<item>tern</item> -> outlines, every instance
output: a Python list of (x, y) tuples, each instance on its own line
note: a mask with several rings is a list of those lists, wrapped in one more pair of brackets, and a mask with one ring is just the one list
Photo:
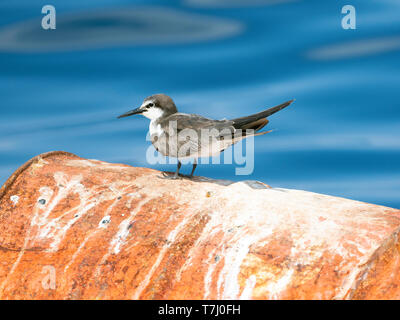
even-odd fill
[(178, 158), (177, 169), (174, 175), (168, 178), (174, 179), (178, 178), (181, 165), (180, 159), (189, 158), (193, 158), (193, 165), (191, 173), (189, 177), (192, 178), (197, 165), (198, 158), (215, 156), (237, 142), (250, 136), (256, 136), (265, 134), (271, 131), (259, 131), (270, 121), (266, 118), (290, 105), (295, 100), (290, 100), (281, 104), (255, 114), (229, 120), (214, 120), (195, 114), (180, 113), (171, 97), (164, 94), (154, 94), (144, 99), (143, 103), (137, 108), (118, 116), (119, 119), (137, 114), (140, 114), (150, 119), (149, 130), (151, 141), (156, 150), (165, 156)]

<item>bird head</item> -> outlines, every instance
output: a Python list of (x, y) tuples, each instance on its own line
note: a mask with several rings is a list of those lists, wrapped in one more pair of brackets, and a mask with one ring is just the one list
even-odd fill
[(137, 114), (141, 114), (146, 117), (152, 120), (155, 120), (161, 117), (165, 117), (172, 114), (177, 112), (177, 109), (172, 99), (168, 96), (164, 94), (155, 94), (144, 99), (144, 100), (140, 107), (127, 112), (117, 117), (120, 118), (126, 117)]

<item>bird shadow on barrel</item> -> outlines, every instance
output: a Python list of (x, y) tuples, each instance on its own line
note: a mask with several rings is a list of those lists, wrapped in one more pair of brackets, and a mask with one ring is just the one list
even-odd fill
[[(284, 190), (278, 188), (274, 188), (270, 186), (259, 181), (254, 180), (250, 180), (234, 181), (228, 180), (214, 179), (200, 176), (196, 176), (190, 177), (189, 175), (179, 174), (179, 178), (176, 180), (188, 180), (194, 182), (201, 182), (214, 183), (223, 186), (229, 186), (236, 183), (243, 183), (245, 184), (249, 187), (253, 189), (273, 189), (275, 190), (284, 192)], [(168, 176), (173, 176), (175, 172), (166, 171), (168, 172), (164, 172), (162, 173)], [(158, 176), (161, 180), (165, 178), (162, 176)]]

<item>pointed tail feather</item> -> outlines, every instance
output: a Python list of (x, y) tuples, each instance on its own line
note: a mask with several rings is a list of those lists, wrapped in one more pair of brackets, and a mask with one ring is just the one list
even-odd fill
[(254, 133), (252, 136), (258, 136), (266, 134), (271, 132), (274, 131), (273, 128), (272, 130), (259, 132)]
[(233, 143), (236, 143), (248, 137), (254, 136), (258, 136), (266, 134), (271, 132), (275, 130), (268, 130), (270, 131), (257, 132), (253, 131), (255, 132), (251, 134), (246, 134), (247, 132), (245, 131), (244, 130), (242, 135), (238, 137), (234, 136), (233, 139)]
[(248, 129), (253, 128), (251, 129), (259, 130), (268, 123), (268, 119), (266, 123), (261, 123), (260, 120), (266, 118), (290, 105), (294, 100), (295, 99), (288, 101), (274, 107), (270, 108), (266, 110), (249, 116), (233, 119), (231, 120), (234, 122), (233, 126), (238, 129)]

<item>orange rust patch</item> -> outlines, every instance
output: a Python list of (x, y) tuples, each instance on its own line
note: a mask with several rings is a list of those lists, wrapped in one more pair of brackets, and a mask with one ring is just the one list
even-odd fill
[(296, 190), (256, 189), (245, 183), (229, 183), (200, 178), (171, 181), (161, 180), (159, 171), (83, 159), (65, 152), (55, 152), (41, 155), (32, 159), (14, 173), (0, 190), (0, 299), (263, 299), (398, 299), (400, 295), (400, 247), (398, 235), (400, 231), (400, 210)]

